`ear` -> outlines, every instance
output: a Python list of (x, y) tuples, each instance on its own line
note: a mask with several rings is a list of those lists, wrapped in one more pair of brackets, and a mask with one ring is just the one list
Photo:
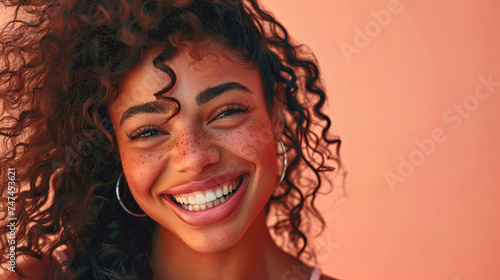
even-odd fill
[(276, 142), (280, 141), (283, 133), (284, 127), (284, 106), (280, 101), (275, 99), (275, 105), (274, 105), (272, 110), (271, 111), (271, 121), (273, 129), (274, 138)]

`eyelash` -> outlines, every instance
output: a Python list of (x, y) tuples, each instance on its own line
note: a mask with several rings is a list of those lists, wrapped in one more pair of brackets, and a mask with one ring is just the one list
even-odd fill
[[(169, 134), (159, 131), (155, 125), (146, 125), (139, 128), (132, 132), (126, 132), (127, 137), (132, 141), (137, 140), (147, 140), (153, 138), (162, 134)], [(209, 121), (209, 123), (222, 118), (230, 117), (236, 114), (246, 112), (250, 107), (238, 104), (229, 104), (218, 111), (216, 115), (213, 119)], [(151, 133), (152, 135), (147, 136)]]
[[(132, 132), (126, 132), (127, 137), (131, 140), (144, 140), (153, 138), (157, 136), (161, 133), (157, 128), (156, 126), (152, 125), (149, 125), (140, 127), (139, 128)], [(156, 133), (153, 135), (148, 136), (146, 135), (150, 133)]]
[(210, 122), (221, 118), (230, 117), (235, 114), (246, 112), (249, 108), (249, 106), (247, 105), (234, 104), (230, 104), (220, 109), (216, 114), (216, 115)]

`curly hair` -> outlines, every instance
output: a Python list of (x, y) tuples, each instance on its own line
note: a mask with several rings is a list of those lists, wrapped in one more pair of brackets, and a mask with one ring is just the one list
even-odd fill
[[(324, 228), (324, 222), (314, 203), (320, 187), (333, 184), (327, 175), (340, 166), (339, 155), (340, 140), (330, 135), (331, 120), (323, 111), (326, 99), (320, 83), (318, 66), (313, 56), (291, 40), (285, 28), (269, 13), (263, 10), (256, 0), (197, 0), (185, 7), (178, 7), (168, 1), (110, 0), (9, 0), (1, 3), (14, 9), (14, 19), (5, 26), (0, 35), (0, 88), (1, 106), (0, 133), (3, 146), (0, 161), (2, 182), (8, 181), (7, 168), (15, 169), (15, 213), (7, 211), (9, 192), (3, 182), (1, 189), (1, 219), (5, 224), (14, 214), (16, 218), (16, 255), (40, 260), (48, 259), (44, 277), (50, 279), (147, 279), (153, 277), (148, 262), (150, 242), (156, 223), (149, 218), (138, 218), (125, 214), (116, 199), (113, 185), (120, 173), (120, 161), (113, 129), (106, 107), (116, 98), (119, 83), (138, 62), (146, 50), (161, 45), (165, 50), (155, 60), (155, 66), (172, 77), (172, 82), (155, 96), (159, 97), (175, 85), (175, 72), (162, 62), (170, 58), (183, 43), (199, 36), (211, 38), (222, 47), (235, 53), (242, 62), (252, 63), (260, 72), (267, 106), (272, 107), (274, 102), (282, 102), (285, 109), (285, 127), (282, 139), (286, 146), (289, 163), (285, 181), (277, 185), (266, 207), (271, 223), (269, 228), (275, 239), (285, 251), (301, 262), (314, 261), (314, 254), (309, 242), (311, 224), (318, 223)], [(5, 225), (1, 230), (2, 249), (1, 262), (6, 263), (10, 246), (8, 242), (10, 231)], [(70, 252), (69, 259), (59, 263), (55, 253), (62, 245)], [(18, 275), (28, 277), (17, 268)]]

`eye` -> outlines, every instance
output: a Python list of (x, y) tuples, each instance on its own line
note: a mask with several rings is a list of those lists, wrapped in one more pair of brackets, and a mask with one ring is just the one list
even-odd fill
[(214, 114), (215, 116), (210, 122), (220, 119), (234, 116), (234, 115), (245, 112), (248, 110), (249, 106), (239, 105), (241, 104), (230, 104), (228, 105), (223, 107), (217, 110)]
[(156, 127), (152, 125), (150, 125), (146, 126), (140, 127), (135, 130), (131, 132), (126, 132), (127, 137), (132, 141), (137, 140), (147, 140), (158, 136), (163, 134), (167, 134), (169, 133), (162, 132)]

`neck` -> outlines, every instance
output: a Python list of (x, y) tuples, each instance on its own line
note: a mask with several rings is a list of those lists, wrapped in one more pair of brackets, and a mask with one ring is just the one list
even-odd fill
[(299, 262), (289, 256), (276, 246), (270, 235), (266, 226), (266, 220), (264, 211), (262, 211), (241, 239), (231, 247), (222, 251), (209, 253), (203, 253), (196, 251), (189, 247), (180, 239), (169, 231), (160, 227), (157, 235), (153, 241), (153, 249), (150, 261), (151, 267), (156, 279), (205, 279), (209, 280), (216, 279), (280, 279), (292, 267), (301, 266)]

